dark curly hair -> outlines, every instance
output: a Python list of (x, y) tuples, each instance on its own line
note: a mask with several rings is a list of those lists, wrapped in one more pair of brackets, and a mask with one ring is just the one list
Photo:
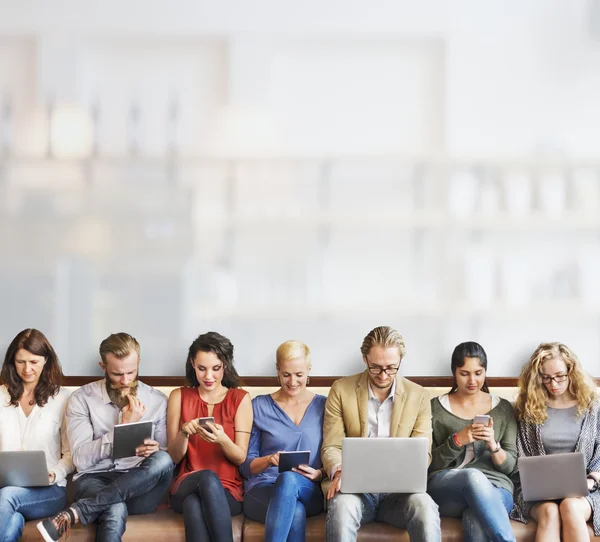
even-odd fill
[(54, 397), (59, 392), (63, 374), (57, 354), (47, 338), (40, 330), (30, 328), (22, 331), (14, 338), (7, 350), (0, 374), (0, 383), (6, 385), (11, 399), (10, 404), (16, 407), (24, 391), (23, 382), (16, 371), (15, 360), (17, 352), (22, 349), (26, 350), (32, 354), (44, 357), (46, 361), (34, 392), (34, 400), (38, 406), (43, 407), (48, 401), (50, 397)]
[(233, 364), (234, 360), (234, 347), (230, 340), (217, 332), (208, 332), (197, 337), (189, 348), (188, 356), (186, 364), (186, 380), (189, 387), (198, 387), (199, 383), (194, 369), (193, 362), (198, 352), (211, 352), (217, 355), (223, 366), (224, 372), (222, 385), (228, 388), (239, 388), (242, 384), (241, 380)]

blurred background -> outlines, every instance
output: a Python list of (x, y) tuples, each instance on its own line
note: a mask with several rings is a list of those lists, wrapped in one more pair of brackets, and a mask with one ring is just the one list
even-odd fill
[(2, 352), (22, 327), (38, 327), (56, 346), (67, 376), (97, 374), (98, 343), (111, 332), (126, 331), (140, 339), (145, 375), (183, 375), (187, 348), (197, 334), (214, 329), (232, 338), (241, 375), (274, 375), (274, 351), (281, 342), (293, 338), (307, 342), (313, 351), (313, 375), (344, 375), (361, 370), (360, 343), (371, 328), (390, 324), (403, 334), (407, 343), (406, 376), (450, 375), (450, 355), (456, 343), (476, 339), (488, 352), (490, 376), (515, 376), (540, 341), (563, 341), (577, 353), (590, 373), (600, 375), (600, 0), (408, 1), (347, 0), (255, 1), (163, 0), (0, 0), (0, 345)]

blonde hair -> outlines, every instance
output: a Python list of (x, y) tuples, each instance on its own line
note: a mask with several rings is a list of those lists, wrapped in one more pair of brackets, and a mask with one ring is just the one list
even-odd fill
[(99, 352), (103, 363), (106, 364), (106, 358), (107, 354), (112, 354), (119, 359), (123, 358), (136, 351), (139, 359), (140, 353), (140, 346), (137, 340), (127, 333), (119, 332), (121, 333), (112, 334), (101, 342), (99, 349)]
[(301, 358), (305, 358), (309, 371), (311, 367), (310, 354), (310, 349), (305, 343), (295, 340), (290, 340), (281, 344), (276, 351), (276, 370), (280, 370), (281, 363), (294, 359)]
[(360, 351), (365, 358), (374, 346), (378, 346), (383, 348), (398, 347), (401, 362), (405, 354), (406, 349), (403, 337), (394, 329), (388, 326), (381, 326), (373, 329), (364, 339)]
[(596, 396), (596, 385), (592, 378), (584, 371), (578, 358), (568, 347), (561, 343), (541, 343), (523, 367), (518, 382), (518, 396), (516, 402), (515, 410), (519, 420), (536, 424), (542, 424), (547, 418), (547, 404), (548, 393), (542, 382), (542, 369), (545, 362), (557, 359), (563, 360), (567, 368), (568, 380), (568, 390), (577, 401), (577, 412), (579, 416), (589, 409)]

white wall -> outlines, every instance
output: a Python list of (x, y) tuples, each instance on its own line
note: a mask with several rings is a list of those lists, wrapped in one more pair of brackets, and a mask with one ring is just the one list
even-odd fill
[[(276, 345), (295, 336), (313, 347), (315, 374), (341, 374), (361, 369), (358, 350), (363, 336), (375, 325), (392, 324), (407, 337), (406, 374), (447, 374), (451, 349), (462, 340), (480, 340), (489, 352), (491, 375), (516, 375), (527, 355), (542, 340), (563, 340), (579, 353), (590, 371), (600, 375), (598, 332), (600, 313), (598, 218), (600, 211), (599, 149), (600, 41), (589, 33), (587, 1), (535, 0), (524, 2), (361, 1), (253, 2), (167, 1), (0, 0), (0, 101), (5, 90), (13, 96), (12, 158), (0, 161), (1, 347), (23, 326), (40, 326), (55, 341), (69, 375), (94, 371), (96, 345), (110, 332), (125, 329), (141, 339), (147, 374), (181, 374), (186, 347), (201, 330), (216, 329), (232, 336), (242, 374), (270, 374)], [(70, 106), (82, 129), (66, 122), (61, 138), (85, 148), (91, 106), (98, 106), (97, 157), (88, 163), (42, 160), (48, 150), (48, 105)], [(167, 120), (172, 96), (177, 96), (179, 117), (175, 131)], [(140, 119), (134, 134), (131, 127), (131, 103), (139, 105)], [(164, 162), (171, 141), (181, 160)], [(548, 163), (560, 157), (565, 164), (548, 170)], [(538, 162), (513, 169), (513, 160)], [(592, 164), (581, 178), (578, 165)]]
[(600, 91), (600, 36), (592, 34), (590, 26), (590, 2), (582, 0), (570, 2), (536, 0), (527, 2), (470, 2), (469, 10), (456, 9), (448, 29), (447, 54), (447, 123), (446, 140), (450, 154), (461, 156), (488, 156), (509, 157), (548, 153), (576, 158), (597, 157), (600, 152), (600, 109), (597, 104)]

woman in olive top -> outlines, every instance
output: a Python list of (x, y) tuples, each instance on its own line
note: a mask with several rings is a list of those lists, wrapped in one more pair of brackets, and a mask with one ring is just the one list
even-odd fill
[[(513, 505), (513, 486), (510, 477), (516, 462), (516, 419), (510, 402), (489, 393), (486, 381), (487, 357), (485, 351), (478, 343), (467, 342), (458, 345), (453, 352), (451, 366), (454, 378), (454, 384), (449, 394), (432, 399), (433, 439), (428, 492), (439, 506), (441, 516), (461, 517), (465, 541), (515, 541), (508, 515)], [(476, 415), (489, 415), (489, 425), (473, 422)]]

